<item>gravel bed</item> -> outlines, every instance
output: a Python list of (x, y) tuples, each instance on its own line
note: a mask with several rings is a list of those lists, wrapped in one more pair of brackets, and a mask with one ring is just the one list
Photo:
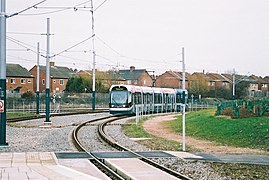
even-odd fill
[(70, 141), (71, 133), (74, 128), (74, 126), (82, 122), (92, 119), (103, 117), (108, 115), (108, 113), (101, 113), (96, 115), (92, 114), (75, 115), (69, 116), (51, 117), (50, 119), (52, 123), (50, 128), (44, 127), (44, 123), (45, 119), (44, 118), (33, 120), (18, 122), (16, 126), (22, 126), (20, 127), (13, 127), (7, 126), (6, 131), (6, 140), (9, 146), (0, 148), (0, 152), (68, 152), (72, 152), (76, 150)]
[(158, 163), (158, 164), (162, 164), (164, 166), (191, 178), (195, 179), (204, 180), (217, 180), (215, 179), (222, 180), (226, 180), (231, 178), (221, 176), (217, 173), (216, 173), (214, 169), (208, 165), (204, 163), (198, 162), (186, 161), (179, 158), (157, 158), (155, 159), (151, 159), (154, 161)]
[(113, 152), (118, 151), (110, 146), (102, 140), (99, 136), (97, 130), (98, 132), (98, 127), (97, 125), (94, 125), (90, 126), (86, 126), (81, 129), (80, 130), (78, 135), (81, 142), (88, 150), (88, 151), (95, 152)]

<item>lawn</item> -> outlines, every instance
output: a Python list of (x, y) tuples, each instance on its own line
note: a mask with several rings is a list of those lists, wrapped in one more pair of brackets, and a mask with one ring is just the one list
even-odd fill
[(150, 138), (146, 140), (142, 140), (138, 142), (140, 144), (151, 149), (152, 150), (167, 150), (176, 151), (182, 149), (181, 144), (178, 142), (170, 140), (165, 139), (160, 137), (156, 137), (156, 136), (150, 134), (144, 130), (142, 125), (143, 123), (147, 118), (143, 118), (138, 125), (136, 125), (135, 120), (130, 121), (129, 124), (124, 124), (123, 127), (124, 132), (128, 137), (133, 138)]
[[(215, 116), (215, 109), (208, 110), (204, 110), (193, 112), (188, 113), (186, 116), (186, 136), (190, 136), (208, 140), (216, 142), (222, 145), (226, 145), (238, 147), (243, 147), (256, 148), (265, 150), (269, 151), (269, 117), (253, 117), (238, 119), (231, 119), (230, 117), (222, 116)], [(165, 126), (170, 127), (174, 132), (181, 133), (182, 131), (182, 116), (178, 116), (176, 120), (165, 122)]]
[(8, 112), (6, 115), (7, 119), (21, 117), (33, 116), (36, 114), (32, 113), (12, 113)]

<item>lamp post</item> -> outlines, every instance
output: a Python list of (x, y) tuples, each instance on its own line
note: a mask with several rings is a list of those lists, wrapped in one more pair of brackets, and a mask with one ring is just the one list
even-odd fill
[(185, 88), (186, 90), (185, 83), (186, 83), (185, 76), (185, 66), (184, 47), (182, 47), (182, 81), (183, 97), (183, 103), (182, 108), (183, 106), (182, 113), (182, 151), (186, 151), (186, 145), (185, 128), (185, 120), (186, 122), (185, 113), (186, 115), (185, 110), (186, 106), (185, 97), (186, 93), (185, 95)]

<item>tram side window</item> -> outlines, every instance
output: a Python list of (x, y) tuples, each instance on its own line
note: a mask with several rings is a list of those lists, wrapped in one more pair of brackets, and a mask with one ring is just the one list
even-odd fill
[(168, 94), (167, 97), (167, 103), (171, 104), (170, 103), (172, 102), (171, 99), (172, 98), (170, 94)]
[(147, 104), (147, 94), (143, 94), (143, 98), (144, 104)]
[(144, 103), (147, 104), (151, 104), (153, 100), (153, 95), (148, 93), (147, 94), (143, 94)]
[(161, 103), (161, 94), (159, 92), (158, 94), (154, 94), (154, 103), (157, 104)]
[(153, 95), (152, 94), (148, 94), (147, 98), (148, 96), (148, 102), (146, 103), (151, 104), (152, 104), (153, 100)]
[(176, 102), (178, 103), (182, 103), (182, 94), (177, 94), (176, 97)]
[(133, 96), (133, 100), (135, 104), (141, 104), (141, 94), (139, 93), (134, 93)]

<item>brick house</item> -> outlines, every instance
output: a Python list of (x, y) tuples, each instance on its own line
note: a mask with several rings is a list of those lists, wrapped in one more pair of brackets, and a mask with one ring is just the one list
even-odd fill
[(254, 84), (255, 86), (253, 87), (256, 87), (252, 90), (268, 91), (268, 85), (269, 83), (267, 81), (260, 77), (253, 75), (249, 76), (249, 78), (250, 84)]
[[(166, 71), (166, 72), (162, 74), (156, 78), (156, 87), (171, 88), (182, 88), (182, 82), (183, 80), (182, 76), (182, 72), (168, 71)], [(187, 90), (189, 87), (188, 82), (188, 78), (189, 80), (190, 75), (191, 74), (187, 73), (185, 75), (185, 86)]]
[(6, 88), (7, 92), (11, 93), (15, 93), (22, 94), (28, 92), (34, 92), (33, 86), (34, 82), (34, 77), (29, 73), (27, 69), (18, 64), (6, 64)]
[(146, 70), (147, 69), (135, 69), (134, 65), (133, 67), (132, 65), (129, 70), (119, 70), (117, 75), (115, 81), (121, 83), (121, 84), (130, 85), (147, 86), (153, 86), (153, 80), (151, 76), (150, 76)]
[[(54, 62), (50, 62), (50, 88), (51, 92), (56, 93), (63, 92), (65, 89), (68, 79), (74, 75), (76, 73), (71, 69), (70, 69), (67, 67), (56, 66), (55, 67)], [(39, 82), (40, 92), (45, 92), (46, 88), (46, 66), (40, 66), (40, 73), (39, 71), (40, 77)], [(32, 68), (31, 68), (29, 72), (34, 76), (34, 89), (36, 92), (36, 81), (37, 71), (37, 67), (36, 65)]]
[[(263, 79), (263, 81), (267, 83), (267, 91), (269, 91), (269, 76), (265, 76)], [(265, 87), (265, 89), (266, 89), (266, 88)]]
[(214, 85), (215, 86), (214, 89), (218, 88), (223, 87), (227, 89), (231, 89), (232, 87), (232, 85), (229, 80), (220, 74), (216, 73), (209, 73), (205, 74), (209, 77), (210, 83), (209, 81), (209, 86), (212, 85), (212, 89)]

